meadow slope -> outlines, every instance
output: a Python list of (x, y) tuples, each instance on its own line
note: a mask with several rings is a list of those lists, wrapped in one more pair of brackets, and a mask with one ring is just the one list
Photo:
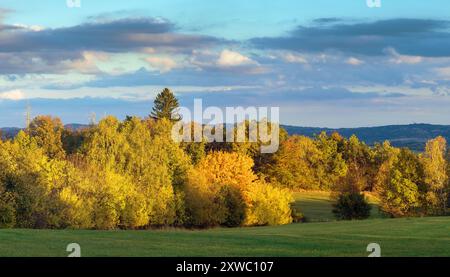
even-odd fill
[(395, 219), (381, 218), (376, 208), (373, 209), (371, 219), (360, 221), (334, 221), (331, 211), (331, 203), (328, 199), (328, 194), (319, 192), (309, 192), (305, 193), (296, 193), (297, 205), (311, 223), (303, 223), (269, 227), (233, 228), (218, 228), (206, 230), (190, 230), (178, 229), (127, 231), (118, 230), (110, 231), (80, 230), (44, 230), (6, 229), (0, 230), (0, 256), (67, 256), (66, 245), (73, 242), (80, 243), (82, 256), (367, 256), (366, 246), (373, 241), (381, 245), (381, 256), (450, 256), (450, 217), (405, 218)]

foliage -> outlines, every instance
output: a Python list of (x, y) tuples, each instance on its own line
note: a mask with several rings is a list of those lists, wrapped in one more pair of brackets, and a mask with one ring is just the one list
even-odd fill
[(441, 215), (445, 214), (447, 198), (448, 177), (447, 173), (446, 148), (446, 140), (442, 137), (438, 137), (427, 142), (425, 149), (425, 151), (421, 157), (424, 170), (424, 177), (425, 189), (423, 197), (424, 205), (428, 214), (432, 214)]
[(337, 142), (332, 138), (328, 137), (322, 133), (317, 141), (306, 137), (298, 136), (293, 136), (287, 139), (281, 146), (274, 158), (274, 164), (268, 173), (279, 183), (288, 188), (295, 189), (330, 189), (347, 171), (347, 167), (340, 153), (337, 152)]
[(253, 225), (259, 226), (264, 225), (277, 225), (288, 224), (292, 222), (292, 212), (289, 205), (293, 202), (293, 198), (291, 194), (287, 189), (277, 188), (265, 183), (256, 182), (249, 186), (245, 193), (245, 198), (248, 199), (245, 223), (243, 224), (248, 226)]
[(291, 199), (288, 191), (273, 187), (258, 180), (252, 170), (253, 162), (250, 157), (238, 153), (212, 152), (199, 162), (195, 168), (190, 172), (186, 188), (186, 205), (193, 225), (205, 227), (219, 225), (233, 226), (244, 225), (261, 225), (284, 224), (289, 223), (291, 219), (290, 203)]
[(180, 115), (176, 114), (176, 110), (179, 106), (178, 101), (172, 92), (168, 88), (164, 88), (162, 92), (157, 95), (154, 101), (154, 106), (151, 113), (151, 116), (160, 119), (164, 118), (170, 120), (177, 121), (181, 119)]
[[(25, 131), (21, 131), (12, 139), (0, 142), (0, 228), (56, 228), (133, 229), (157, 226), (228, 226), (273, 225), (304, 221), (303, 215), (291, 205), (293, 200), (290, 190), (315, 190), (332, 191), (336, 198), (335, 215), (342, 219), (360, 219), (368, 216), (370, 209), (362, 191), (372, 191), (378, 194), (382, 211), (394, 217), (420, 215), (443, 215), (449, 200), (449, 182), (450, 164), (445, 139), (441, 137), (428, 141), (425, 151), (421, 154), (393, 147), (387, 142), (370, 147), (355, 136), (346, 139), (336, 133), (329, 135), (323, 132), (312, 138), (301, 136), (288, 136), (285, 130), (280, 129), (280, 147), (277, 153), (261, 153), (261, 147), (268, 143), (258, 136), (256, 141), (250, 141), (249, 126), (258, 122), (243, 121), (231, 130), (237, 135), (238, 127), (245, 127), (245, 140), (241, 142), (209, 142), (204, 138), (201, 143), (180, 143), (173, 141), (171, 136), (178, 106), (178, 101), (169, 89), (164, 89), (156, 98), (152, 117), (143, 119), (129, 115), (122, 121), (110, 115), (84, 129), (74, 130), (64, 128), (60, 119), (49, 116), (37, 116)], [(274, 124), (262, 119), (258, 128), (266, 124), (269, 132), (276, 130)]]
[(423, 170), (420, 162), (417, 156), (412, 152), (410, 150), (404, 149), (399, 150), (391, 147), (390, 145), (386, 145), (387, 149), (386, 150), (390, 152), (388, 159), (384, 162), (379, 171), (377, 178), (377, 190), (379, 194), (381, 202), (381, 210), (393, 216), (404, 216), (416, 214), (419, 207), (420, 207), (419, 198), (419, 188), (423, 179)]
[(65, 156), (63, 148), (61, 139), (63, 130), (63, 125), (60, 119), (49, 116), (38, 116), (32, 120), (28, 127), (28, 131), (31, 137), (34, 137), (37, 145), (43, 148), (46, 155), (52, 158), (57, 158), (61, 159)]
[(338, 219), (350, 220), (353, 219), (365, 219), (369, 217), (370, 213), (371, 207), (365, 197), (364, 194), (356, 192), (351, 192), (347, 193), (343, 193), (339, 195), (336, 202), (333, 206), (333, 212)]

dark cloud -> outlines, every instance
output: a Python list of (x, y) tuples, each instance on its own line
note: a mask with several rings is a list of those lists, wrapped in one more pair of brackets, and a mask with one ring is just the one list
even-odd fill
[(191, 53), (193, 49), (197, 49), (205, 47), (212, 47), (219, 43), (225, 41), (210, 36), (194, 35), (179, 33), (177, 27), (169, 21), (159, 18), (131, 18), (133, 19), (99, 20), (71, 27), (52, 29), (46, 29), (38, 31), (29, 29), (25, 26), (2, 25), (0, 20), (0, 53), (1, 63), (0, 74), (47, 73), (60, 73), (66, 69), (70, 69), (70, 61), (84, 60), (82, 53), (86, 51), (98, 51), (114, 53), (138, 52), (146, 48), (159, 49), (175, 53)]
[(54, 50), (77, 51), (88, 50), (114, 52), (123, 52), (140, 48), (150, 47), (154, 48), (161, 47), (169, 47), (183, 49), (185, 48), (202, 47), (216, 43), (218, 39), (207, 36), (182, 34), (176, 32), (174, 24), (166, 20), (151, 18), (137, 18), (133, 19), (123, 19), (112, 21), (88, 23), (71, 27), (54, 29), (46, 29), (38, 32), (29, 30), (22, 30), (15, 32), (2, 33), (2, 38), (0, 41), (0, 52), (18, 52), (27, 51)]
[[(269, 49), (282, 49), (298, 51), (309, 51), (313, 52), (331, 50), (366, 55), (383, 55), (385, 49), (390, 47), (395, 48), (400, 54), (434, 57), (450, 56), (450, 21), (440, 20), (414, 19), (392, 19), (361, 23), (346, 23), (338, 22), (334, 24), (316, 24), (312, 26), (299, 26), (287, 35), (279, 37), (269, 37), (255, 38), (250, 41), (257, 47)], [(320, 19), (314, 23), (330, 23), (330, 19)]]

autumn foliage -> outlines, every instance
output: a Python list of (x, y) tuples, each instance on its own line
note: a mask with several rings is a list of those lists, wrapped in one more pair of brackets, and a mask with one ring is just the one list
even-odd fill
[(169, 90), (164, 90), (159, 97), (152, 116), (147, 118), (129, 117), (122, 121), (112, 116), (105, 117), (100, 122), (78, 130), (66, 129), (59, 119), (49, 116), (38, 116), (12, 140), (0, 140), (0, 227), (37, 228), (133, 229), (166, 226), (203, 227), (220, 226), (253, 226), (287, 224), (298, 220), (300, 212), (290, 210), (293, 201), (291, 190), (322, 190), (331, 192), (337, 219), (359, 219), (368, 217), (370, 208), (363, 193), (368, 191), (378, 196), (381, 210), (389, 216), (444, 215), (449, 203), (449, 157), (445, 139), (440, 136), (427, 142), (424, 153), (415, 153), (406, 148), (400, 149), (391, 146), (389, 142), (369, 146), (354, 136), (347, 139), (336, 133), (331, 134), (321, 133), (314, 138), (287, 135), (286, 131), (280, 130), (280, 149), (275, 153), (262, 153), (258, 151), (261, 142), (230, 143), (223, 142), (176, 143), (171, 137), (172, 126), (179, 118), (173, 119), (178, 103)]

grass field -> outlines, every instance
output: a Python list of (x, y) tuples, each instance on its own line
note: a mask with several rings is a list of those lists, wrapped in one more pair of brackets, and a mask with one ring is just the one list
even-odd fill
[[(336, 220), (332, 212), (332, 202), (330, 199), (330, 193), (322, 191), (304, 191), (302, 192), (295, 192), (294, 195), (296, 201), (294, 205), (297, 209), (298, 207), (305, 217), (307, 222), (319, 222), (334, 221)], [(383, 216), (379, 213), (377, 204), (378, 200), (374, 196), (368, 195), (368, 200), (372, 207), (371, 214), (371, 218), (380, 218)]]
[(408, 218), (396, 219), (376, 218), (360, 221), (333, 221), (330, 203), (325, 195), (320, 193), (296, 194), (298, 201), (296, 205), (303, 208), (303, 212), (313, 223), (304, 223), (270, 227), (234, 228), (219, 228), (207, 230), (179, 230), (175, 229), (138, 231), (43, 230), (4, 229), (0, 231), (0, 256), (67, 256), (65, 249), (68, 243), (75, 242), (81, 244), (81, 256), (367, 256), (366, 247), (368, 243), (375, 242), (381, 245), (381, 256), (450, 256), (450, 217)]

